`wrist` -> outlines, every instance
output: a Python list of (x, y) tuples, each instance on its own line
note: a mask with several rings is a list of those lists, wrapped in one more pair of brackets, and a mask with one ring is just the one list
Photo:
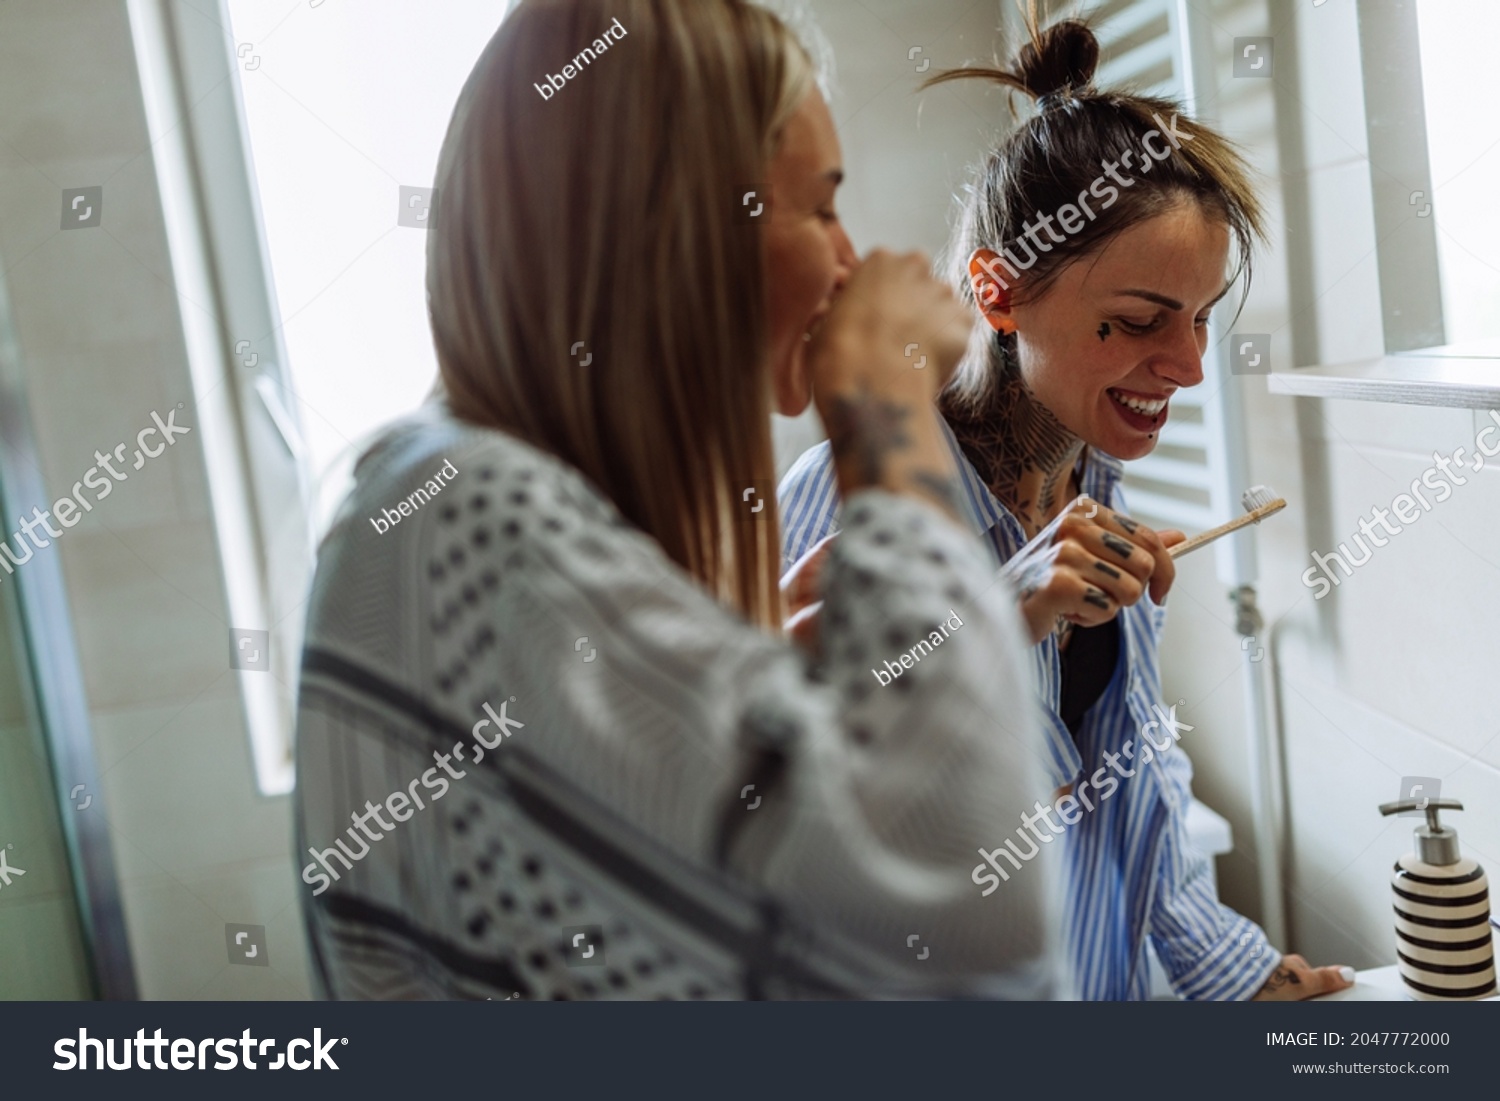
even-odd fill
[(822, 390), (832, 394), (860, 390), (895, 367), (900, 360), (893, 336), (882, 339), (872, 328), (880, 324), (877, 318), (869, 318), (861, 326), (846, 325), (826, 327), (809, 346), (807, 366), (816, 392)]
[(861, 489), (875, 488), (900, 495), (921, 497), (961, 523), (964, 513), (957, 469), (937, 422), (937, 412), (928, 404), (910, 405), (865, 391), (830, 397), (826, 419), (837, 481), (845, 499)]
[(847, 493), (866, 487), (893, 488), (902, 483), (909, 468), (927, 458), (942, 457), (934, 445), (939, 443), (932, 407), (902, 395), (876, 391), (867, 386), (854, 386), (820, 393), (819, 409), (829, 438), (831, 451), (842, 489)]

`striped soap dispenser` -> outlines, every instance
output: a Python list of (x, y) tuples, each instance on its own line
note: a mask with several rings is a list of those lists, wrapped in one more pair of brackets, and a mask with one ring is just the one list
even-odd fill
[(1463, 810), (1461, 803), (1455, 799), (1426, 797), (1382, 804), (1379, 809), (1384, 816), (1407, 811), (1425, 812), (1426, 822), (1414, 828), (1415, 852), (1398, 858), (1392, 876), (1399, 971), (1412, 996), (1419, 1000), (1472, 1000), (1494, 996), (1497, 992), (1486, 873), (1473, 859), (1460, 856), (1456, 831), (1439, 823), (1438, 810)]

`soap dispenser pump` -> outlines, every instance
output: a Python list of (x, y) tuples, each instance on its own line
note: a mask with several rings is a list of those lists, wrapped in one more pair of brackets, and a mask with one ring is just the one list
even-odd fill
[(1406, 811), (1425, 811), (1426, 822), (1414, 828), (1415, 853), (1403, 855), (1396, 862), (1392, 876), (1399, 972), (1414, 997), (1420, 1000), (1474, 1000), (1497, 994), (1486, 872), (1472, 859), (1460, 856), (1456, 831), (1439, 823), (1438, 810), (1463, 810), (1456, 799), (1423, 797), (1382, 804), (1379, 809), (1384, 816)]

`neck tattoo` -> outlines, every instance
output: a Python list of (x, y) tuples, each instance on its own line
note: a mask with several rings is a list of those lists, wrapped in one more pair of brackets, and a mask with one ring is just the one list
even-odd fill
[(1030, 536), (1049, 523), (1061, 497), (1070, 493), (1069, 478), (1084, 447), (1083, 441), (1068, 430), (1027, 388), (1012, 352), (1002, 347), (996, 382), (988, 406), (971, 419), (948, 420), (965, 455), (997, 498), (1019, 519)]

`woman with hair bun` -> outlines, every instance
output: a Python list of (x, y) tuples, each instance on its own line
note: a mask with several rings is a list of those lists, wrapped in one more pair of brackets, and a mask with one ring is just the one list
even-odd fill
[[(974, 78), (997, 83), (1035, 99), (1036, 112), (988, 154), (951, 243), (952, 283), (977, 316), (969, 351), (938, 402), (964, 486), (967, 517), (1018, 586), (1044, 712), (1055, 804), (1044, 817), (1050, 832), (983, 839), (974, 881), (1002, 894), (1023, 877), (1019, 864), (1060, 832), (1067, 865), (1066, 939), (1084, 998), (1141, 999), (1150, 996), (1146, 946), (1152, 944), (1178, 994), (1191, 999), (1298, 999), (1342, 989), (1353, 980), (1349, 968), (1315, 967), (1270, 946), (1261, 928), (1217, 901), (1208, 860), (1189, 848), (1184, 821), (1191, 799), (1191, 762), (1176, 742), (1185, 726), (1161, 697), (1157, 653), (1174, 566), (1166, 551), (1183, 533), (1154, 530), (1128, 517), (1120, 487), (1122, 463), (1151, 453), (1176, 390), (1200, 384), (1209, 312), (1239, 281), (1248, 287), (1253, 241), (1263, 237), (1263, 216), (1244, 163), (1230, 143), (1167, 100), (1094, 87), (1099, 45), (1086, 23), (1070, 19), (1040, 30), (1031, 11), (1028, 40), (1010, 69), (966, 68), (935, 75), (927, 84)], [(826, 444), (801, 457), (781, 485), (785, 562), (799, 562), (836, 530), (836, 496)], [(815, 605), (794, 610), (804, 637)], [(813, 566), (802, 563), (800, 593)]]

